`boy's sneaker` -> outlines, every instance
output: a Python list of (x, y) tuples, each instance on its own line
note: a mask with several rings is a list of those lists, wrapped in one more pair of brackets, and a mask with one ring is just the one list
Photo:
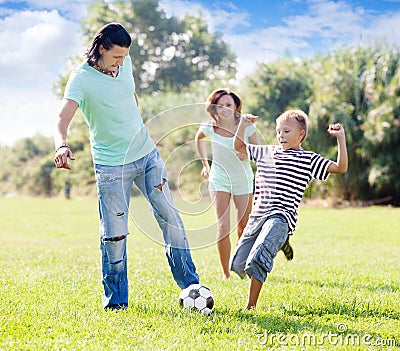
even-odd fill
[(292, 260), (294, 255), (292, 246), (291, 246), (289, 242), (289, 237), (284, 244), (281, 249), (283, 252), (285, 256), (288, 261)]

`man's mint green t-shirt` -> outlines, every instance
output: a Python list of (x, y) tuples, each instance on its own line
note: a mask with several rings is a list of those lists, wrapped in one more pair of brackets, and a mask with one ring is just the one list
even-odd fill
[(114, 166), (126, 164), (137, 160), (148, 154), (155, 146), (144, 123), (139, 111), (134, 97), (135, 87), (132, 71), (132, 63), (129, 55), (125, 58), (123, 66), (119, 67), (119, 73), (117, 77), (110, 77), (98, 71), (84, 62), (71, 74), (65, 90), (64, 97), (77, 102), (89, 126), (90, 140), (94, 164)]

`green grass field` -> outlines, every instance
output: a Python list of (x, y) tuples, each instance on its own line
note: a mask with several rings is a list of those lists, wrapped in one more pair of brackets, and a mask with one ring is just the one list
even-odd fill
[[(215, 246), (193, 249), (192, 254), (203, 284), (211, 288), (215, 299), (215, 309), (210, 317), (181, 309), (177, 302), (179, 290), (172, 279), (162, 246), (139, 231), (131, 220), (131, 234), (128, 240), (128, 264), (130, 284), (130, 307), (124, 311), (104, 311), (101, 306), (100, 255), (99, 249), (97, 203), (95, 199), (57, 199), (1, 198), (0, 203), (0, 283), (0, 350), (244, 350), (394, 350), (400, 348), (400, 228), (400, 209), (374, 207), (349, 209), (301, 208), (299, 224), (292, 241), (296, 255), (292, 262), (286, 262), (281, 252), (276, 259), (274, 267), (262, 291), (257, 309), (251, 312), (244, 311), (249, 281), (234, 276), (230, 281), (222, 281)], [(201, 223), (214, 223), (213, 211), (205, 211), (199, 216), (183, 216), (188, 227)], [(148, 206), (133, 198), (133, 206), (145, 218), (149, 218)]]

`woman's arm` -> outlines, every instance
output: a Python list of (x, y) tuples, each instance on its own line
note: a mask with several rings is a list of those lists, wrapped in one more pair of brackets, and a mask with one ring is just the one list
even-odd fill
[(196, 147), (202, 163), (203, 167), (201, 172), (201, 176), (207, 179), (208, 179), (210, 168), (208, 161), (207, 154), (206, 142), (204, 133), (199, 129), (197, 132), (195, 137)]

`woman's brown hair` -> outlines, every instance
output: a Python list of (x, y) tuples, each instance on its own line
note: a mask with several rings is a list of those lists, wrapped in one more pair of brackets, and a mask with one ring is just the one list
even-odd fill
[(235, 117), (238, 123), (241, 115), (242, 101), (241, 99), (238, 95), (227, 88), (223, 88), (225, 89), (218, 89), (214, 91), (208, 96), (207, 101), (206, 110), (214, 120), (216, 120), (215, 116), (217, 115), (216, 107), (218, 106), (218, 102), (221, 97), (225, 95), (228, 95), (232, 97), (234, 101), (235, 107)]

